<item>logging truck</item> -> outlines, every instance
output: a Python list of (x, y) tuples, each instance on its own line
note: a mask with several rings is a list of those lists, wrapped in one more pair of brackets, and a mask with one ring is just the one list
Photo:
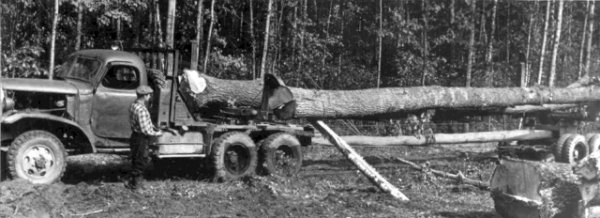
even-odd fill
[(287, 175), (298, 172), (302, 164), (301, 146), (309, 145), (314, 132), (313, 127), (288, 124), (281, 121), (295, 108), (293, 97), (272, 96), (283, 84), (276, 76), (265, 75), (261, 109), (238, 106), (234, 103), (209, 106), (193, 111), (185, 98), (180, 95), (179, 83), (182, 75), (179, 65), (179, 53), (174, 50), (133, 50), (129, 52), (109, 50), (83, 50), (71, 54), (61, 66), (53, 78), (47, 79), (17, 78), (2, 78), (0, 82), (2, 108), (1, 127), (2, 151), (6, 153), (6, 165), (12, 178), (21, 178), (37, 184), (51, 183), (60, 179), (66, 168), (66, 157), (70, 155), (92, 153), (120, 153), (129, 151), (129, 138), (131, 133), (128, 108), (136, 97), (135, 89), (140, 85), (148, 85), (154, 89), (153, 102), (149, 109), (156, 126), (165, 130), (163, 135), (155, 139), (151, 145), (151, 155), (155, 161), (166, 158), (202, 158), (207, 161), (216, 178), (220, 180), (231, 180), (252, 174), (257, 170), (262, 173)]

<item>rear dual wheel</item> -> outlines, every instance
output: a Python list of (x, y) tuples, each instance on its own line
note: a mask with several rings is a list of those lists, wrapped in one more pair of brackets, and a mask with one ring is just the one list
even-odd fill
[(222, 135), (215, 140), (212, 147), (211, 160), (214, 170), (214, 179), (217, 181), (226, 181), (235, 180), (247, 176), (251, 176), (255, 172), (258, 160), (257, 155), (256, 146), (252, 139), (247, 134), (240, 132), (229, 132)]
[(260, 168), (261, 172), (267, 175), (290, 176), (296, 175), (302, 167), (302, 156), (301, 145), (299, 141), (295, 136), (288, 133), (275, 133), (260, 142)]
[(583, 135), (575, 134), (565, 134), (560, 137), (558, 141), (553, 150), (555, 157), (557, 161), (566, 163), (573, 164), (587, 156), (589, 153), (590, 148), (586, 139)]

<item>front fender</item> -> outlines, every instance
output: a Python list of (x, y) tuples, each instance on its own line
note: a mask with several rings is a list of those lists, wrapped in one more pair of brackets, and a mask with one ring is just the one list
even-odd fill
[(92, 140), (94, 136), (90, 131), (83, 128), (77, 123), (71, 120), (61, 117), (50, 114), (45, 113), (33, 112), (18, 112), (2, 116), (0, 123), (3, 125), (11, 125), (23, 120), (35, 120), (55, 122), (63, 124), (76, 129), (84, 136), (86, 141), (90, 145), (92, 153), (96, 153), (96, 149), (93, 145)]

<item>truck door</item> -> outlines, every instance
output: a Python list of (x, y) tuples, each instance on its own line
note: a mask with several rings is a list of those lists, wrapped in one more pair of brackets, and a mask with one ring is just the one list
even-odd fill
[(93, 106), (91, 120), (91, 125), (94, 133), (99, 136), (109, 138), (129, 138), (131, 133), (129, 121), (129, 106), (136, 98), (136, 89), (140, 83), (140, 72), (136, 67), (123, 63), (116, 64), (112, 63), (106, 68), (108, 69), (104, 76), (100, 80), (93, 98)]

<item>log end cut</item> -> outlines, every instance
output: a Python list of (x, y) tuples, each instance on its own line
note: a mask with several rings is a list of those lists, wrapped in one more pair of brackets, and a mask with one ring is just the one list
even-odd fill
[(492, 192), (491, 195), (494, 201), (496, 211), (502, 216), (508, 218), (542, 217), (546, 218), (571, 217), (578, 217), (581, 212), (580, 205), (581, 195), (578, 188), (579, 184), (576, 176), (572, 173), (571, 168), (568, 164), (558, 163), (545, 163), (530, 161), (510, 159), (502, 159), (496, 168), (490, 182)]

